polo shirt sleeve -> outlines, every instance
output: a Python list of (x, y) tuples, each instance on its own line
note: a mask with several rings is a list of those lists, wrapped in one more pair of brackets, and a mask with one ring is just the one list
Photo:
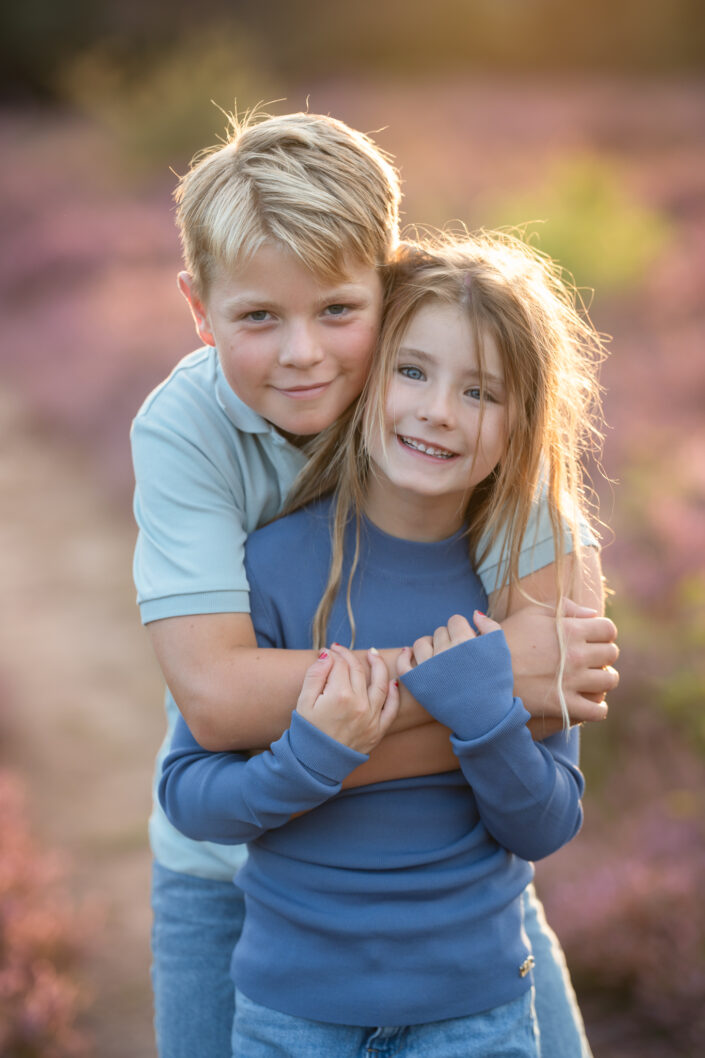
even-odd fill
[[(519, 559), (519, 577), (523, 578), (554, 562), (555, 558), (555, 547), (547, 501), (543, 491), (533, 505), (522, 542)], [(479, 577), (488, 596), (503, 584), (509, 562), (509, 555), (503, 552), (504, 537), (500, 537), (494, 543), (476, 570)], [(599, 545), (586, 520), (581, 516), (578, 521), (579, 532), (582, 546), (595, 547)], [(573, 539), (567, 530), (565, 538), (565, 552), (570, 553), (573, 549)], [(482, 543), (479, 549), (482, 553)]]
[(244, 548), (246, 537), (245, 503), (243, 481), (233, 474), (228, 481), (197, 437), (155, 415), (140, 415), (132, 422), (131, 439), (136, 485), (133, 510), (139, 529), (133, 569), (138, 601), (143, 623), (167, 617), (204, 613), (249, 612), (249, 591), (244, 565)]

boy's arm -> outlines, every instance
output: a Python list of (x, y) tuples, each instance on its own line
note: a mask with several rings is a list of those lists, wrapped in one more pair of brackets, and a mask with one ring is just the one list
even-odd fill
[[(315, 651), (258, 648), (249, 613), (219, 613), (176, 617), (151, 622), (148, 626), (153, 647), (169, 688), (190, 729), (201, 746), (212, 751), (264, 748), (277, 739), (288, 727), (308, 666), (316, 659)], [(404, 695), (404, 703), (392, 730), (402, 731), (416, 724), (430, 722), (428, 715), (409, 695)], [(388, 665), (393, 653), (384, 651)]]
[[(560, 657), (555, 617), (555, 607), (557, 599), (556, 566), (552, 563), (520, 580), (521, 590), (493, 592), (490, 596), (490, 612), (502, 625), (511, 652), (514, 675), (514, 691), (533, 718), (529, 726), (536, 737), (544, 737), (562, 728), (562, 722), (556, 675)], [(585, 546), (577, 576), (573, 577), (576, 561), (574, 555), (566, 555), (566, 570), (571, 588), (571, 600), (566, 600), (563, 622), (566, 650), (563, 687), (570, 718), (575, 723), (603, 719), (608, 711), (603, 697), (617, 686), (619, 678), (614, 668), (619, 652), (615, 642), (617, 631), (613, 623), (604, 616), (604, 590), (599, 550)], [(592, 610), (592, 616), (585, 616), (581, 606)]]
[[(313, 651), (287, 651), (258, 648), (249, 614), (226, 613), (176, 617), (152, 622), (148, 625), (154, 649), (174, 698), (201, 745), (212, 750), (262, 748), (278, 738), (288, 725), (307, 668), (315, 656)], [(561, 726), (556, 677), (559, 653), (552, 607), (529, 603), (520, 593), (497, 593), (492, 599), (493, 611), (502, 619), (515, 670), (515, 692), (541, 727), (537, 734), (546, 736)], [(570, 715), (576, 721), (603, 717), (606, 708), (586, 695), (600, 697), (617, 685), (617, 673), (602, 667), (611, 665), (617, 658), (614, 624), (603, 617), (566, 617), (565, 626), (568, 654), (564, 683)], [(403, 694), (400, 715), (386, 740), (380, 745), (358, 777), (365, 782), (445, 770), (453, 766), (441, 736), (428, 725), (428, 714), (407, 694)], [(579, 600), (602, 610), (602, 583), (598, 552), (586, 548)], [(552, 604), (555, 600), (555, 567), (551, 565), (523, 579), (522, 586), (533, 598)], [(382, 652), (390, 668), (394, 651)], [(394, 737), (404, 731), (407, 737), (395, 744)]]

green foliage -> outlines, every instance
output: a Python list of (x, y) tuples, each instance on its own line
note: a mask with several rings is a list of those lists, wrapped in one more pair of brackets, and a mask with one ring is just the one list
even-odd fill
[(669, 236), (669, 227), (665, 218), (654, 208), (637, 201), (622, 183), (615, 168), (608, 161), (592, 156), (579, 156), (560, 161), (547, 175), (543, 185), (531, 191), (515, 193), (489, 202), (483, 210), (489, 224), (518, 226), (526, 233), (526, 237), (559, 262), (580, 287), (597, 288), (599, 292), (620, 292), (637, 285), (663, 250)]
[(217, 108), (242, 111), (276, 95), (272, 78), (255, 42), (232, 22), (186, 34), (148, 57), (142, 53), (137, 60), (124, 46), (101, 45), (84, 52), (70, 63), (61, 75), (60, 82), (64, 96), (80, 109), (91, 116), (115, 138), (119, 152), (128, 166), (141, 170), (168, 164), (183, 168), (194, 153), (216, 139), (215, 128), (223, 128), (227, 121)]
[(677, 587), (676, 598), (678, 605), (677, 622), (669, 622), (666, 641), (670, 651), (670, 665), (661, 679), (659, 699), (663, 710), (687, 735), (692, 743), (705, 757), (705, 573), (701, 572), (684, 577)]

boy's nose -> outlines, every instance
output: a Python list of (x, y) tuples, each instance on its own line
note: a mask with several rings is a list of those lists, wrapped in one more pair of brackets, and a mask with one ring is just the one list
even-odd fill
[(282, 365), (296, 367), (301, 369), (313, 366), (323, 359), (323, 351), (312, 329), (302, 324), (290, 326), (283, 338), (279, 359)]

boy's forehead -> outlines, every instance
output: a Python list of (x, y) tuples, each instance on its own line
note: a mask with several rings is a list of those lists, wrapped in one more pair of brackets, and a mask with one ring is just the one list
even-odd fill
[(376, 286), (381, 283), (380, 269), (374, 265), (351, 257), (342, 257), (336, 272), (325, 272), (306, 265), (303, 260), (286, 247), (268, 241), (252, 253), (237, 261), (212, 260), (208, 284), (210, 293), (246, 294), (250, 292), (260, 294), (279, 289), (291, 283), (305, 284), (309, 288), (317, 287), (323, 290), (331, 290), (350, 285)]

